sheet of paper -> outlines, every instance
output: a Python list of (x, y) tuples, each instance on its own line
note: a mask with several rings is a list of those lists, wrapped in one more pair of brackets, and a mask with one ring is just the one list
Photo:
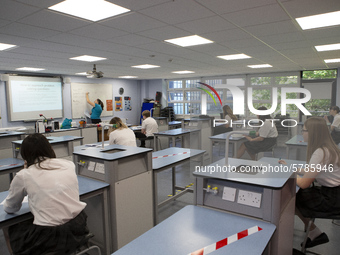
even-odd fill
[(100, 163), (96, 163), (95, 172), (96, 172), (100, 173), (105, 174), (105, 169), (104, 164)]
[(96, 162), (94, 162), (90, 161), (88, 164), (88, 170), (93, 171), (95, 170)]

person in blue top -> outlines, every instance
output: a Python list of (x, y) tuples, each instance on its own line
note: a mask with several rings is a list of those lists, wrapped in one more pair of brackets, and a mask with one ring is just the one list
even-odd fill
[(91, 113), (91, 122), (95, 124), (100, 123), (101, 121), (100, 117), (102, 112), (104, 108), (104, 104), (103, 103), (100, 99), (96, 99), (94, 102), (90, 101), (89, 96), (89, 92), (86, 93), (86, 97), (87, 103), (88, 103), (92, 106), (93, 106)]

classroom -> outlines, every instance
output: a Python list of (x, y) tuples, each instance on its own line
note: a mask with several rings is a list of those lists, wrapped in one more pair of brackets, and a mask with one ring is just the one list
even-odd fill
[[(340, 1), (336, 0), (208, 0), (3, 0), (0, 10), (0, 255), (10, 255), (9, 242), (15, 254), (96, 254), (117, 255), (140, 254), (239, 254), (289, 255), (308, 254), (338, 255), (340, 247), (340, 205), (340, 143)], [(78, 224), (85, 232), (80, 237), (63, 235), (69, 247), (52, 248), (52, 237), (40, 248), (23, 236), (35, 227), (71, 228), (71, 224)], [(51, 214), (40, 199), (51, 195), (51, 207), (61, 209)], [(27, 173), (37, 171), (56, 173), (55, 178), (45, 176), (33, 177)], [(31, 186), (21, 178), (30, 178), (42, 183)], [(27, 152), (34, 148), (37, 154), (31, 161)], [(63, 189), (65, 197), (56, 195), (53, 189)], [(29, 193), (38, 188), (42, 194)], [(85, 223), (79, 223), (79, 217), (85, 217)]]

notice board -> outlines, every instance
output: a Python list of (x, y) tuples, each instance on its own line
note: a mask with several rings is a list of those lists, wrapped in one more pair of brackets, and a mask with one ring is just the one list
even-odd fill
[(80, 118), (85, 116), (85, 112), (91, 112), (92, 106), (86, 102), (86, 92), (89, 92), (89, 99), (93, 102), (99, 98), (104, 104), (104, 109), (101, 116), (113, 116), (112, 106), (108, 108), (107, 102), (112, 102), (113, 96), (112, 84), (101, 84), (79, 83), (71, 83), (71, 90), (72, 112), (72, 118)]

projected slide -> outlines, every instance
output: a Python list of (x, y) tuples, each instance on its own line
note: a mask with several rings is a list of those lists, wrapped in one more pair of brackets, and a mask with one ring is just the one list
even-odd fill
[(42, 114), (48, 118), (62, 118), (62, 84), (60, 78), (48, 78), (32, 77), (14, 76), (9, 78), (7, 90), (8, 94), (10, 114), (10, 120), (13, 121), (39, 119), (39, 114)]

